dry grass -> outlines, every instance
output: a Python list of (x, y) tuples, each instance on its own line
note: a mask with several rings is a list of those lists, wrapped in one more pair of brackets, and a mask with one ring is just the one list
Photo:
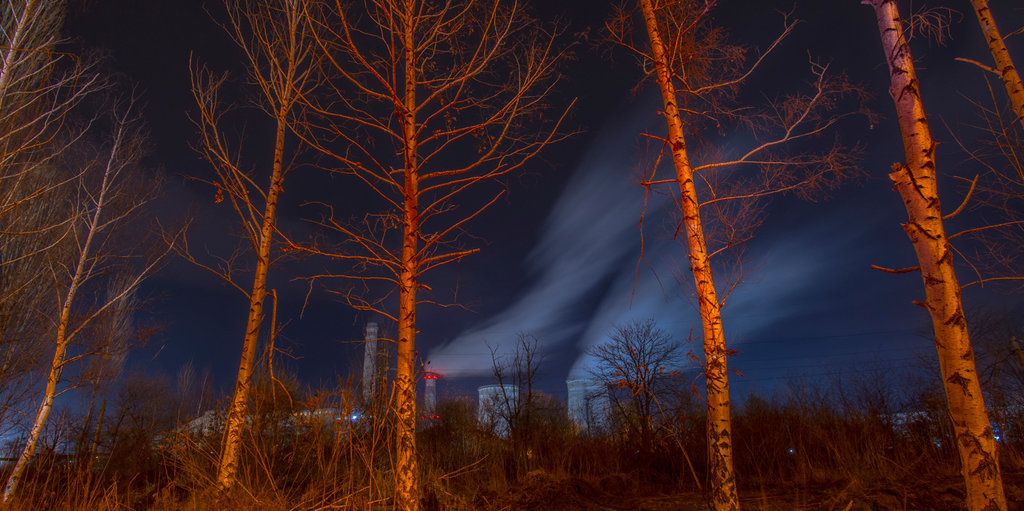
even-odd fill
[[(24, 487), (5, 510), (179, 510), (208, 511), (349, 509), (358, 510), (391, 509), (392, 421), (385, 406), (358, 403), (349, 386), (337, 391), (310, 392), (300, 401), (290, 394), (258, 398), (246, 437), (238, 488), (223, 494), (212, 490), (220, 439), (216, 422), (206, 435), (178, 428), (170, 432), (127, 428), (123, 419), (103, 431), (103, 454), (88, 467), (81, 460), (42, 454), (25, 478)], [(769, 399), (752, 399), (736, 413), (734, 430), (737, 475), (745, 510), (869, 510), (962, 509), (963, 491), (945, 417), (933, 396), (919, 395), (904, 403), (863, 395), (832, 396), (792, 392)], [(418, 435), (424, 510), (513, 510), (704, 509), (703, 421), (690, 408), (683, 417), (667, 417), (648, 451), (627, 435), (579, 436), (556, 414), (536, 414), (532, 424), (515, 424), (508, 438), (500, 438), (477, 426), (472, 400), (457, 399), (439, 403), (440, 419), (424, 425)], [(1004, 428), (1001, 455), (1011, 509), (1024, 509), (1024, 478), (1020, 462), (1024, 448), (1020, 417), (997, 415)], [(920, 413), (896, 421), (891, 411), (911, 405)], [(698, 477), (695, 481), (680, 449), (687, 451)]]

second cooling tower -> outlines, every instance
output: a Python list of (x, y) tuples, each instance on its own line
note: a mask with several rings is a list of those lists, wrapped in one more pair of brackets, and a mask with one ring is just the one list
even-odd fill
[(582, 431), (589, 433), (596, 433), (606, 428), (609, 414), (611, 409), (607, 386), (598, 381), (585, 378), (574, 378), (567, 380), (568, 394), (568, 412), (571, 422)]
[(493, 427), (494, 432), (502, 436), (506, 436), (509, 430), (508, 415), (517, 406), (518, 398), (518, 389), (515, 385), (507, 384), (492, 384), (478, 387), (478, 422), (485, 427)]

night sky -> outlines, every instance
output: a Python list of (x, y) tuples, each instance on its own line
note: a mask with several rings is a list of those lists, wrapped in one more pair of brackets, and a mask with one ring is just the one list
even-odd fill
[[(466, 392), (490, 379), (490, 346), (510, 346), (517, 332), (532, 333), (542, 341), (545, 357), (540, 384), (545, 391), (564, 398), (566, 375), (586, 372), (582, 350), (605, 339), (611, 326), (630, 319), (652, 317), (676, 339), (700, 338), (699, 318), (678, 278), (687, 279), (684, 247), (658, 226), (665, 204), (652, 206), (646, 234), (646, 258), (637, 269), (643, 189), (636, 184), (639, 163), (645, 156), (639, 133), (664, 133), (655, 83), (642, 79), (632, 56), (597, 44), (613, 2), (536, 2), (535, 12), (543, 19), (562, 18), (573, 33), (589, 30), (589, 37), (578, 44), (553, 104), (579, 98), (570, 122), (584, 132), (552, 148), (521, 173), (505, 181), (507, 196), (469, 226), (482, 252), (426, 277), (434, 290), (458, 290), (457, 298), (473, 312), (422, 306), (418, 312), (418, 352), (447, 377), (448, 392)], [(742, 98), (758, 102), (764, 94), (804, 87), (809, 79), (808, 52), (872, 91), (872, 109), (882, 116), (874, 125), (861, 117), (842, 124), (839, 137), (864, 146), (863, 176), (815, 203), (785, 197), (771, 203), (766, 221), (746, 250), (744, 281), (725, 304), (725, 329), (730, 348), (741, 351), (729, 364), (744, 374), (731, 379), (736, 395), (772, 392), (791, 378), (889, 374), (898, 369), (926, 365), (935, 358), (926, 312), (910, 302), (924, 298), (918, 274), (886, 275), (868, 266), (906, 267), (916, 265), (913, 251), (900, 225), (906, 213), (887, 176), (890, 165), (904, 159), (873, 11), (855, 0), (802, 2), (793, 15), (805, 21), (752, 78)], [(214, 69), (232, 71), (241, 103), (246, 93), (239, 53), (213, 19), (223, 19), (218, 2), (145, 0), (95, 0), (75, 5), (66, 25), (76, 44), (108, 52), (108, 66), (141, 91), (154, 150), (147, 164), (167, 178), (163, 196), (152, 208), (169, 226), (194, 216), (191, 244), (223, 251), (238, 230), (227, 204), (214, 204), (214, 189), (184, 177), (213, 175), (190, 147), (197, 137), (186, 115), (192, 111), (188, 69), (190, 55)], [(131, 357), (129, 368), (173, 375), (186, 361), (211, 370), (220, 389), (228, 389), (237, 370), (247, 303), (241, 293), (186, 263), (176, 259), (144, 286), (152, 301), (143, 319), (161, 326), (161, 335)], [(279, 342), (296, 357), (280, 361), (310, 386), (329, 385), (353, 372), (361, 355), (359, 340), (363, 323), (377, 318), (355, 312), (318, 287), (307, 297), (301, 277), (331, 267), (326, 261), (308, 260), (281, 265), (271, 279), (281, 298), (279, 317), (288, 323)], [(976, 97), (984, 88), (981, 72), (954, 57), (991, 61), (968, 1), (944, 3), (959, 11), (945, 47), (921, 39), (913, 44), (926, 105), (939, 146), (939, 170), (952, 176), (976, 173), (946, 129), (975, 119), (963, 95)], [(290, 176), (284, 192), (279, 228), (299, 236), (313, 232), (305, 218), (315, 217), (305, 200), (330, 200), (354, 209), (364, 207), (365, 190), (312, 169), (300, 169)], [(764, 48), (782, 25), (779, 10), (790, 11), (790, 2), (722, 1), (713, 15), (740, 42)], [(967, 304), (1020, 311), (1020, 298), (991, 286), (966, 291)], [(1024, 25), (1024, 11), (1016, 0), (991, 0), (991, 7), (1004, 34)], [(269, 152), (272, 125), (256, 116), (246, 128), (247, 151)], [(941, 190), (947, 212), (957, 205), (963, 192), (947, 182)], [(1007, 40), (1012, 57), (1024, 61), (1024, 34)], [(741, 149), (747, 141), (742, 134), (725, 137), (726, 143)], [(686, 348), (700, 354), (699, 342)], [(970, 225), (970, 215), (956, 225)]]

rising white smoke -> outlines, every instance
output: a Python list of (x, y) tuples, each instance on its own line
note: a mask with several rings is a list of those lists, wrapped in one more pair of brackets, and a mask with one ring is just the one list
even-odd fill
[[(648, 211), (644, 260), (637, 266), (641, 243), (638, 225), (644, 202), (643, 188), (636, 186), (637, 134), (646, 129), (656, 132), (656, 108), (634, 108), (638, 113), (608, 124), (599, 134), (546, 220), (540, 240), (526, 262), (532, 285), (505, 310), (474, 325), (448, 343), (433, 349), (428, 355), (431, 369), (450, 376), (481, 376), (491, 374), (492, 360), (487, 346), (511, 348), (519, 332), (535, 334), (548, 354), (567, 349), (578, 355), (569, 376), (585, 376), (589, 370), (585, 350), (606, 339), (613, 325), (651, 317), (681, 343), (691, 333), (700, 339), (700, 320), (678, 279), (690, 280), (683, 245), (665, 236), (663, 222), (665, 199), (652, 196)], [(839, 212), (831, 214), (755, 240), (748, 249), (746, 280), (729, 299), (724, 312), (729, 343), (758, 337), (763, 332), (820, 305), (826, 286), (833, 286), (825, 270), (854, 254), (869, 223), (854, 231), (848, 227), (841, 238), (833, 233)], [(699, 343), (687, 349), (701, 354)]]

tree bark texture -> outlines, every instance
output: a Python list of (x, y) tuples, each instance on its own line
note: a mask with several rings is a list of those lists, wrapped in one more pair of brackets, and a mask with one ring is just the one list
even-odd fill
[(711, 494), (710, 503), (714, 511), (734, 511), (740, 509), (733, 465), (733, 461), (727, 356), (721, 317), (721, 306), (718, 300), (704, 234), (697, 195), (683, 131), (683, 123), (677, 104), (678, 99), (671, 77), (664, 44), (659, 31), (652, 0), (640, 0), (655, 67), (655, 75), (662, 94), (668, 137), (680, 192), (680, 199), (687, 241), (689, 262), (694, 279), (702, 323), (706, 369), (707, 403), (707, 435)]
[(266, 295), (266, 279), (270, 264), (270, 248), (272, 243), (278, 198), (284, 177), (283, 168), (284, 139), (287, 131), (287, 113), (282, 111), (278, 115), (276, 130), (272, 171), (260, 232), (253, 286), (251, 293), (245, 335), (243, 341), (242, 352), (235, 390), (227, 418), (223, 449), (218, 469), (217, 486), (223, 490), (228, 489), (235, 485), (238, 467), (239, 451), (247, 414), (252, 374), (263, 316), (263, 306)]
[(420, 221), (418, 207), (419, 196), (418, 147), (416, 116), (416, 54), (415, 25), (417, 18), (415, 0), (405, 0), (402, 12), (404, 57), (404, 94), (401, 111), (404, 160), (403, 242), (399, 290), (398, 342), (396, 360), (396, 374), (394, 394), (396, 419), (396, 441), (395, 496), (396, 508), (401, 511), (417, 511), (419, 502), (418, 475), (415, 439), (416, 417), (415, 368), (416, 298), (419, 270), (418, 246), (417, 239), (420, 233)]
[(986, 410), (962, 306), (960, 288), (954, 271), (952, 251), (944, 229), (936, 182), (935, 149), (920, 94), (920, 90), (909, 47), (905, 38), (895, 0), (865, 0), (875, 11), (891, 79), (890, 93), (896, 106), (907, 162), (894, 164), (890, 178), (905, 204), (909, 220), (903, 226), (916, 252), (925, 289), (926, 300), (924, 306), (931, 316), (949, 416), (953, 425), (955, 438), (967, 491), (967, 508), (972, 511), (998, 511), (1007, 510), (998, 464), (996, 443)]
[(996, 65), (996, 69), (1005, 86), (1013, 108), (1014, 113), (1020, 121), (1024, 124), (1024, 85), (1019, 74), (1014, 65), (1004, 41), (998, 29), (990, 11), (987, 0), (970, 0), (987, 43)]

